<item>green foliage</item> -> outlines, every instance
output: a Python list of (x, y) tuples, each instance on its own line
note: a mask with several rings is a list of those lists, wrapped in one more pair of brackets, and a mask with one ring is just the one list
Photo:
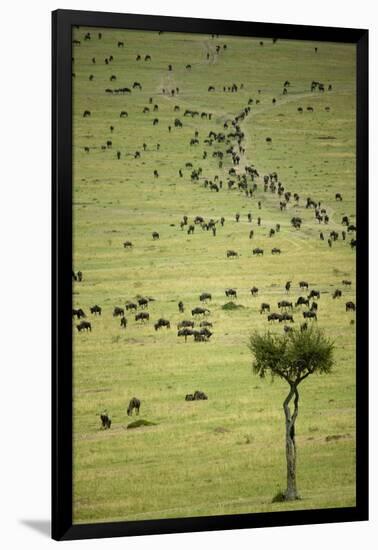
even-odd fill
[(146, 426), (155, 426), (156, 424), (156, 423), (142, 419), (139, 419), (127, 425), (127, 429), (132, 429), (141, 427)]
[(302, 332), (296, 329), (287, 334), (279, 335), (268, 332), (264, 334), (255, 333), (250, 337), (249, 348), (254, 356), (253, 371), (263, 378), (269, 373), (273, 377), (277, 376), (285, 379), (288, 383), (297, 385), (310, 374), (317, 373), (321, 374), (331, 372), (334, 362), (334, 343), (324, 335), (323, 331), (315, 327), (310, 327), (310, 329)]
[(227, 311), (231, 311), (239, 309), (244, 307), (244, 306), (240, 304), (236, 304), (233, 302), (227, 302), (226, 304), (222, 305), (222, 309)]

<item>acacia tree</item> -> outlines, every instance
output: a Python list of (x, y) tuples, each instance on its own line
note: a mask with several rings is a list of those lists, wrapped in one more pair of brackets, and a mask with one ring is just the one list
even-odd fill
[(298, 387), (300, 383), (312, 374), (327, 374), (331, 372), (334, 362), (333, 356), (334, 344), (326, 337), (322, 331), (316, 328), (311, 328), (303, 332), (296, 330), (291, 331), (282, 335), (276, 335), (269, 332), (262, 335), (255, 333), (250, 337), (249, 348), (254, 357), (253, 371), (263, 379), (269, 373), (273, 378), (278, 377), (286, 381), (291, 389), (283, 403), (285, 418), (287, 477), (287, 489), (283, 496), (284, 500), (295, 500), (299, 498), (296, 480), (296, 460), (295, 423), (298, 417), (299, 403), (299, 396)]

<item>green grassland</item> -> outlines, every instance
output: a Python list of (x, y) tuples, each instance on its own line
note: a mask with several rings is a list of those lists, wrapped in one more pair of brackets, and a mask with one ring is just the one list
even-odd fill
[[(355, 51), (352, 45), (324, 43), (301, 42), (252, 39), (103, 29), (101, 40), (96, 29), (74, 29), (74, 37), (82, 43), (73, 47), (74, 167), (74, 269), (83, 271), (84, 280), (74, 285), (74, 306), (83, 308), (92, 324), (92, 333), (77, 332), (74, 326), (74, 523), (355, 506), (355, 335), (354, 314), (345, 312), (345, 301), (355, 300), (355, 253), (347, 241), (338, 240), (331, 248), (319, 239), (319, 231), (342, 230), (341, 217), (346, 214), (355, 223)], [(301, 386), (300, 412), (297, 424), (298, 484), (302, 499), (293, 503), (272, 503), (272, 496), (285, 487), (284, 420), (282, 405), (288, 389), (282, 381), (261, 380), (253, 374), (248, 338), (252, 331), (283, 331), (282, 324), (270, 327), (265, 315), (259, 313), (260, 304), (267, 301), (275, 312), (277, 300), (302, 296), (297, 283), (303, 279), (320, 292), (318, 323), (336, 343), (334, 374), (306, 379)], [(222, 125), (246, 108), (249, 98), (254, 98), (250, 114), (239, 124), (245, 135), (245, 154), (236, 170), (242, 174), (245, 164), (255, 164), (260, 174), (257, 191), (252, 199), (237, 190), (227, 191), (228, 154), (221, 169), (211, 151), (227, 149), (225, 144), (204, 145), (209, 132), (229, 132)], [(199, 293), (210, 292), (213, 298), (209, 306), (214, 333), (209, 342), (197, 343), (177, 337), (176, 323), (191, 318), (190, 310), (199, 304)], [(114, 308), (139, 295), (154, 297), (149, 306), (150, 322), (140, 326), (128, 312), (126, 330), (112, 314)], [(276, 170), (285, 189), (301, 196), (297, 207), (291, 199), (286, 212), (280, 212), (278, 194), (263, 191), (262, 176)], [(183, 215), (227, 220), (214, 236), (198, 226), (192, 236), (179, 227)], [(157, 424), (128, 431), (127, 404), (134, 395), (142, 400), (140, 417)], [(329, 226), (319, 225), (305, 203), (307, 195), (321, 201), (330, 216)], [(239, 309), (224, 310), (225, 288), (237, 288)], [(105, 88), (131, 87), (135, 80), (143, 86), (126, 95), (105, 94)], [(208, 393), (208, 402), (185, 402), (185, 395), (198, 389)], [(218, 175), (224, 184), (219, 193), (209, 191), (202, 182)], [(111, 430), (100, 430), (99, 413), (106, 408), (112, 419)], [(213, 114), (212, 120), (182, 116), (185, 108)], [(192, 183), (186, 161), (202, 169), (202, 179)], [(160, 316), (170, 320), (172, 328), (155, 331), (152, 325)], [(327, 91), (310, 93), (311, 80), (323, 81)], [(298, 232), (289, 225), (292, 216), (302, 216), (303, 226)], [(90, 317), (88, 309), (98, 303), (103, 309), (102, 317)], [(233, 83), (245, 85), (235, 93), (222, 91)], [(278, 222), (282, 230), (271, 239), (267, 232)], [(344, 297), (333, 301), (331, 292), (342, 287)], [(252, 256), (252, 247), (263, 247), (264, 257)], [(143, 107), (158, 104), (158, 112), (142, 113)], [(228, 248), (239, 252), (238, 259), (226, 259)], [(197, 129), (201, 145), (188, 146)], [(178, 87), (179, 95), (171, 97), (161, 91)], [(299, 309), (294, 312), (295, 326), (304, 320)], [(289, 295), (283, 290), (286, 280), (294, 281)], [(281, 95), (285, 79), (291, 83), (286, 96)], [(353, 282), (348, 290), (340, 284), (345, 277)], [(282, 250), (280, 257), (269, 254), (274, 246)], [(260, 288), (257, 298), (250, 295), (252, 285)], [(177, 304), (182, 299), (186, 312), (180, 315)], [(123, 249), (125, 239), (133, 242), (132, 250)], [(335, 202), (335, 192), (343, 193), (343, 202)], [(182, 129), (172, 125), (175, 118), (182, 120)], [(152, 231), (160, 232), (160, 240), (152, 241)], [(252, 212), (254, 222), (248, 224), (247, 213)], [(240, 223), (235, 223), (235, 212), (241, 213)], [(128, 111), (128, 118), (119, 118), (122, 110)], [(110, 139), (112, 148), (100, 148)], [(83, 117), (84, 110), (91, 110), (91, 117)], [(83, 40), (89, 30), (92, 40)], [(261, 228), (255, 223), (260, 214)]]

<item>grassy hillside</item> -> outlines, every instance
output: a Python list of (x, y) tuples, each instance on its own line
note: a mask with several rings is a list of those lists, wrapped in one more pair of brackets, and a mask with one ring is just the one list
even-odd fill
[[(77, 332), (74, 325), (74, 522), (84, 522), (193, 516), (355, 505), (355, 330), (353, 313), (345, 313), (345, 301), (355, 300), (355, 253), (348, 244), (353, 234), (328, 246), (329, 231), (342, 231), (341, 218), (346, 214), (355, 223), (355, 50), (351, 45), (267, 40), (209, 36), (81, 28), (74, 31), (73, 61), (74, 153), (74, 271), (83, 271), (83, 281), (74, 284), (74, 307), (84, 308), (93, 332)], [(311, 289), (320, 290), (318, 323), (336, 343), (336, 365), (332, 376), (309, 378), (302, 384), (300, 411), (297, 425), (298, 485), (303, 499), (294, 503), (272, 503), (272, 497), (285, 485), (284, 424), (282, 404), (288, 389), (282, 382), (258, 379), (251, 371), (252, 358), (246, 344), (252, 331), (283, 331), (283, 323), (271, 326), (258, 309), (266, 301), (277, 312), (277, 301), (306, 294), (297, 287), (300, 280), (308, 281)], [(245, 152), (235, 170), (242, 175), (245, 166), (254, 164), (260, 175), (253, 198), (227, 186), (230, 157), (225, 154), (222, 168), (211, 153), (226, 150), (227, 144), (204, 144), (209, 132), (232, 132), (231, 120), (247, 106), (250, 98), (250, 112), (240, 124)], [(200, 292), (209, 292), (213, 335), (207, 343), (177, 337), (176, 323), (191, 318), (190, 309), (199, 305)], [(155, 298), (149, 303), (150, 322), (140, 325), (129, 312), (126, 330), (111, 312), (139, 295)], [(264, 192), (263, 175), (276, 171), (286, 191), (301, 195), (298, 204), (291, 198), (285, 211), (280, 211), (278, 193)], [(225, 219), (223, 228), (218, 222), (216, 236), (197, 225), (193, 236), (179, 226), (183, 216)], [(157, 424), (128, 431), (127, 403), (135, 395), (142, 401), (140, 417)], [(328, 226), (315, 221), (313, 209), (305, 209), (307, 196), (321, 202), (330, 217)], [(221, 309), (229, 300), (223, 293), (228, 286), (237, 289), (239, 309)], [(197, 389), (207, 392), (208, 402), (185, 402), (185, 395)], [(99, 413), (106, 408), (112, 419), (111, 430), (100, 430)], [(211, 191), (203, 183), (216, 177), (224, 183), (219, 192)], [(171, 329), (154, 330), (153, 324), (160, 316), (171, 321)], [(192, 183), (187, 162), (203, 169), (199, 180)], [(211, 118), (184, 116), (185, 109), (212, 114)], [(96, 303), (104, 309), (101, 317), (91, 317), (88, 309)], [(310, 91), (311, 80), (324, 82), (326, 92)], [(294, 215), (303, 218), (301, 230), (295, 230), (289, 222)], [(105, 93), (105, 89), (131, 88), (131, 94)], [(295, 327), (304, 321), (299, 307), (294, 312)], [(270, 239), (267, 234), (278, 222), (282, 230)], [(264, 257), (252, 256), (253, 247), (264, 248)], [(228, 248), (239, 252), (236, 260), (225, 257)], [(331, 299), (336, 287), (344, 291), (341, 299)], [(188, 145), (197, 130), (199, 145)], [(179, 313), (177, 302), (183, 300), (186, 313)], [(258, 297), (251, 297), (250, 287), (259, 287)], [(222, 91), (236, 82), (238, 92)], [(343, 278), (352, 280), (351, 288), (342, 287)], [(290, 81), (287, 95), (282, 95), (284, 81)], [(281, 248), (281, 255), (271, 256), (272, 247)], [(286, 294), (284, 284), (292, 279), (292, 289)], [(133, 242), (132, 250), (122, 247), (125, 240)], [(336, 192), (342, 193), (343, 202), (335, 201)], [(152, 231), (158, 231), (160, 240), (152, 240)], [(135, 81), (142, 85), (142, 90), (131, 87)], [(174, 128), (176, 117), (184, 127)], [(319, 240), (319, 230), (325, 233), (325, 241)]]

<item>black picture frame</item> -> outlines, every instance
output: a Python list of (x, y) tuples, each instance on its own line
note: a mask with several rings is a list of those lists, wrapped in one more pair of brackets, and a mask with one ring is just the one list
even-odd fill
[[(52, 485), (52, 538), (62, 540), (215, 530), (357, 521), (368, 520), (368, 30), (354, 29), (168, 17), (64, 10), (52, 12), (52, 241)], [(352, 43), (357, 45), (357, 211), (359, 238), (357, 253), (357, 311), (356, 402), (357, 418), (356, 449), (356, 507), (342, 508), (251, 514), (140, 521), (129, 521), (80, 525), (72, 525), (72, 326), (71, 320), (72, 306), (72, 149), (71, 28), (76, 25), (91, 27), (136, 29), (246, 36), (251, 36)]]

